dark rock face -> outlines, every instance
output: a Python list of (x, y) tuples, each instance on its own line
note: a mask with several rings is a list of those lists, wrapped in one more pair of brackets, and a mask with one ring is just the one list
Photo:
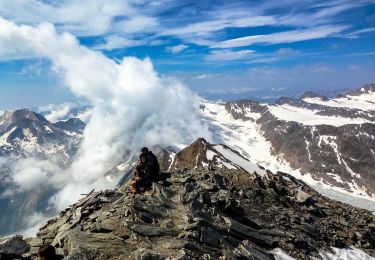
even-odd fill
[(342, 96), (357, 96), (362, 94), (365, 93), (375, 92), (375, 84), (367, 84), (358, 89), (353, 91), (350, 91), (346, 93)]
[(0, 259), (22, 259), (22, 255), (30, 250), (30, 246), (24, 241), (22, 236), (14, 236), (12, 237), (7, 238), (3, 239), (0, 239)]
[(54, 126), (60, 129), (75, 133), (79, 133), (82, 134), (86, 124), (78, 118), (71, 118), (65, 121), (59, 121), (55, 123), (53, 123)]
[(309, 98), (318, 98), (322, 100), (328, 100), (328, 98), (324, 96), (314, 92), (310, 91), (306, 91), (300, 98), (300, 99)]
[[(317, 256), (318, 250), (353, 245), (362, 249), (370, 255), (374, 255), (375, 217), (370, 212), (325, 198), (302, 182), (284, 173), (269, 173), (262, 177), (239, 170), (218, 169), (214, 167), (210, 170), (200, 169), (187, 169), (170, 172), (166, 179), (153, 185), (153, 189), (143, 194), (131, 194), (126, 185), (117, 189), (91, 193), (77, 203), (61, 212), (57, 218), (49, 221), (29, 243), (32, 246), (29, 257), (34, 259), (37, 247), (44, 243), (50, 243), (55, 246), (60, 254), (65, 254), (66, 259), (168, 259), (218, 259), (222, 257), (229, 259), (275, 259), (269, 251), (276, 247), (281, 248), (296, 259), (309, 259), (309, 256)], [(188, 148), (179, 153), (179, 159), (190, 154)], [(185, 162), (186, 169), (190, 166)]]

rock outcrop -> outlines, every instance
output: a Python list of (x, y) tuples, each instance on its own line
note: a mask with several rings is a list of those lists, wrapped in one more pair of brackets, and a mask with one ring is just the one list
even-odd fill
[[(176, 169), (168, 173), (163, 173), (161, 182), (154, 183), (152, 190), (142, 194), (131, 194), (126, 185), (114, 190), (92, 192), (75, 204), (66, 209), (40, 229), (36, 237), (30, 240), (31, 251), (27, 257), (34, 259), (38, 247), (43, 244), (51, 244), (57, 248), (57, 252), (67, 259), (219, 259), (273, 259), (272, 249), (279, 248), (297, 259), (307, 259), (311, 256), (319, 257), (317, 251), (337, 247), (341, 248), (352, 245), (362, 249), (368, 254), (375, 256), (375, 216), (370, 212), (328, 199), (320, 195), (304, 183), (284, 173), (279, 172), (275, 174), (269, 172), (261, 177), (255, 173), (251, 174), (242, 170), (213, 167), (208, 168), (200, 167), (191, 168), (184, 162), (184, 169)], [(176, 158), (184, 158), (186, 150), (182, 150)]]
[(0, 239), (0, 259), (22, 259), (22, 254), (23, 254), (29, 251), (30, 247), (25, 241), (24, 241), (22, 236), (12, 236), (14, 237), (9, 237), (4, 239)]

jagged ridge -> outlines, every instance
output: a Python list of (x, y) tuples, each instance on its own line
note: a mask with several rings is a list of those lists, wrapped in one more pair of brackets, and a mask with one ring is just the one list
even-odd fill
[[(351, 245), (361, 248), (371, 255), (375, 255), (375, 218), (370, 212), (356, 208), (325, 198), (302, 182), (284, 173), (268, 173), (261, 177), (255, 173), (251, 174), (242, 170), (221, 168), (214, 166), (209, 170), (195, 167), (195, 160), (193, 164), (184, 163), (184, 170), (178, 170), (163, 174), (164, 180), (154, 185), (153, 190), (144, 194), (133, 195), (127, 191), (126, 185), (118, 189), (91, 193), (79, 202), (63, 211), (40, 230), (36, 238), (29, 241), (33, 253), (42, 243), (51, 243), (58, 248), (60, 253), (66, 255), (66, 259), (164, 259), (168, 257), (175, 259), (196, 259), (204, 257), (216, 259), (223, 255), (228, 259), (250, 258), (259, 259), (274, 259), (270, 251), (277, 246), (298, 259), (308, 259), (308, 255), (317, 255), (318, 250), (327, 249), (331, 246), (342, 248)], [(191, 149), (187, 148), (179, 153), (177, 157), (191, 156)], [(195, 144), (195, 150), (202, 150), (203, 142), (199, 140)], [(202, 147), (196, 147), (200, 142)]]

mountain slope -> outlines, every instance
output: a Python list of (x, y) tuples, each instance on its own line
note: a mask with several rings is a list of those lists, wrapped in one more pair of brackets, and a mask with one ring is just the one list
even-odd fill
[[(375, 255), (375, 217), (370, 212), (328, 199), (320, 195), (304, 183), (287, 174), (279, 172), (275, 174), (268, 172), (262, 176), (239, 169), (228, 169), (223, 165), (213, 163), (209, 170), (198, 158), (206, 160), (207, 152), (214, 146), (200, 139), (176, 155), (184, 169), (163, 174), (164, 180), (154, 185), (153, 190), (144, 194), (131, 195), (126, 184), (118, 189), (99, 192), (92, 192), (75, 204), (60, 213), (58, 217), (48, 222), (38, 233), (37, 237), (27, 241), (31, 246), (31, 257), (35, 256), (35, 251), (40, 244), (49, 243), (57, 247), (60, 254), (65, 254), (66, 259), (155, 259), (199, 259), (203, 258), (214, 259), (274, 259), (274, 254), (281, 254), (282, 250), (297, 259), (307, 259), (311, 256), (317, 257), (326, 250), (331, 251), (330, 247), (343, 248), (353, 245), (371, 255)], [(218, 153), (217, 158), (222, 162), (226, 159)], [(361, 252), (357, 249), (340, 249)], [(235, 162), (225, 161), (235, 165)]]
[(85, 124), (77, 118), (62, 122), (51, 123), (41, 115), (26, 109), (12, 111), (6, 111), (0, 118), (0, 156), (6, 156), (14, 158), (36, 157), (40, 159), (46, 159), (56, 155), (62, 162), (67, 162), (70, 156), (74, 154), (78, 147)]
[[(350, 93), (343, 97), (332, 99), (324, 98), (311, 93), (304, 94), (303, 99), (282, 98), (270, 105), (248, 100), (224, 103), (204, 102), (202, 110), (218, 139), (222, 139), (225, 144), (240, 151), (243, 156), (269, 169), (290, 172), (310, 183), (328, 185), (357, 196), (375, 198), (375, 112), (372, 99), (374, 85), (368, 85), (355, 92)], [(334, 107), (327, 105), (341, 98), (349, 101), (344, 105), (344, 100), (340, 101), (340, 106)], [(353, 107), (353, 103), (359, 100), (365, 103), (361, 108)], [(313, 103), (311, 99), (321, 101)]]

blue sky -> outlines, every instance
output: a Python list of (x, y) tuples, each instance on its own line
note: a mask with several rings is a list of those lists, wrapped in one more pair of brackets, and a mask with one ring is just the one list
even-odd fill
[[(322, 1), (318, 0), (242, 1), (214, 1), (158, 0), (154, 1), (136, 0), (94, 0), (90, 1), (74, 0), (50, 1), (24, 0), (0, 0), (0, 16), (17, 24), (37, 25), (45, 22), (52, 23), (59, 32), (68, 32), (76, 36), (82, 44), (92, 49), (102, 52), (109, 57), (120, 60), (123, 56), (150, 57), (159, 75), (175, 77), (200, 94), (209, 97), (250, 97), (255, 96), (272, 97), (286, 94), (291, 95), (299, 94), (306, 90), (338, 90), (358, 87), (363, 84), (375, 82), (375, 0), (360, 0), (352, 1), (342, 0)], [(15, 56), (0, 58), (0, 109), (12, 107), (33, 106), (75, 100), (74, 96), (62, 86), (58, 77), (51, 71), (49, 62), (37, 58), (21, 59)]]

